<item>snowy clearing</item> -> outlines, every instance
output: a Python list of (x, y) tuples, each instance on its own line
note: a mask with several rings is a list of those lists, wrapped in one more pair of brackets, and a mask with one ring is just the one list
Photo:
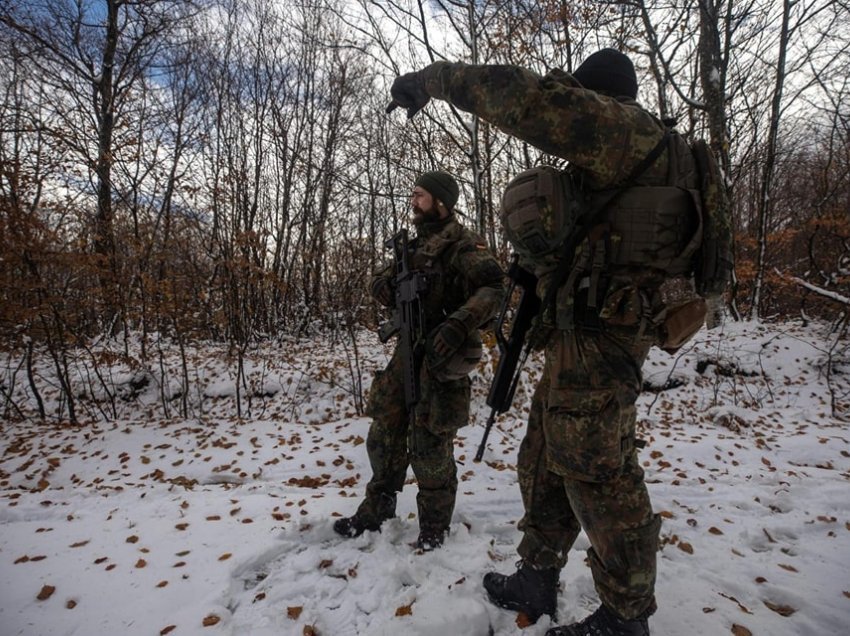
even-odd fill
[[(548, 618), (522, 629), (513, 614), (488, 603), (480, 579), (488, 571), (512, 572), (522, 509), (513, 464), (524, 427), (523, 417), (539, 360), (530, 366), (511, 412), (498, 419), (483, 463), (471, 462), (488, 412), (484, 403), (492, 361), (476, 372), (472, 424), (461, 430), (455, 447), (460, 485), (451, 535), (442, 550), (418, 555), (411, 546), (418, 533), (413, 478), (399, 498), (398, 516), (378, 532), (347, 541), (332, 533), (333, 519), (354, 511), (370, 474), (365, 445), (369, 419), (357, 416), (353, 389), (359, 376), (366, 387), (389, 353), (368, 333), (358, 343), (360, 372), (352, 371), (352, 348), (294, 341), (250, 352), (240, 392), (241, 418), (236, 417), (236, 385), (232, 359), (209, 347), (191, 351), (190, 391), (182, 395), (180, 363), (173, 352), (149, 369), (117, 356), (110, 380), (129, 392), (114, 402), (94, 391), (80, 401), (89, 416), (103, 409), (117, 417), (79, 425), (0, 421), (0, 632), (4, 636), (199, 634), (302, 635), (542, 635), (550, 625)], [(746, 323), (704, 332), (677, 358), (655, 350), (644, 369), (648, 389), (639, 400), (639, 428), (648, 445), (641, 453), (654, 506), (664, 519), (657, 591), (659, 611), (651, 620), (653, 635), (844, 635), (850, 622), (850, 430), (836, 414), (849, 413), (848, 384), (837, 363), (826, 381), (827, 336), (810, 327)], [(583, 554), (588, 542), (582, 533), (561, 576), (559, 620), (565, 622), (582, 617), (598, 604)], [(4, 358), (4, 387), (33, 409), (22, 381), (9, 379), (18, 361)], [(174, 417), (182, 408), (195, 416)]]

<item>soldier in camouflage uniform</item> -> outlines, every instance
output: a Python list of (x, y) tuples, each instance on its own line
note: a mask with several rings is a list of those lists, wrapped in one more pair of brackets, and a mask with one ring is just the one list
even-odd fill
[[(522, 558), (514, 575), (487, 573), (483, 586), (495, 604), (525, 613), (534, 621), (543, 614), (555, 615), (560, 571), (581, 528), (590, 539), (589, 562), (601, 606), (582, 622), (550, 629), (546, 636), (571, 635), (648, 636), (648, 618), (656, 609), (654, 590), (660, 518), (654, 514), (635, 447), (636, 399), (642, 387), (641, 367), (651, 346), (660, 344), (659, 326), (650, 317), (660, 310), (658, 289), (664, 279), (663, 273), (639, 267), (604, 270), (595, 282), (592, 264), (558, 289), (554, 310), (543, 321), (552, 327), (545, 344), (545, 371), (534, 393), (527, 431), (519, 452), (518, 472), (525, 513), (518, 526), (524, 534), (517, 551)], [(543, 76), (515, 66), (484, 66), (439, 62), (395, 79), (389, 111), (400, 105), (411, 117), (433, 97), (478, 115), (502, 129), (548, 153), (568, 160), (589, 192), (614, 191), (623, 184), (653, 186), (674, 183), (697, 188), (694, 163), (687, 147), (673, 149), (681, 161), (673, 161), (664, 125), (636, 103), (637, 83), (632, 61), (619, 52), (607, 48), (589, 57), (572, 75), (556, 69)], [(537, 267), (539, 296), (545, 299), (554, 267)], [(593, 238), (593, 229), (579, 246), (577, 264)], [(589, 302), (592, 294), (602, 302)]]
[[(366, 530), (378, 530), (383, 521), (395, 516), (396, 492), (401, 492), (409, 464), (418, 482), (417, 504), (420, 528), (417, 547), (425, 551), (441, 546), (448, 532), (456, 498), (457, 482), (453, 443), (457, 430), (469, 422), (470, 382), (468, 375), (482, 354), (478, 329), (491, 321), (503, 297), (502, 270), (482, 239), (461, 225), (453, 212), (459, 191), (456, 181), (447, 173), (438, 171), (424, 174), (417, 179), (411, 197), (416, 237), (412, 242), (411, 268), (428, 274), (428, 287), (424, 300), (425, 326), (428, 335), (425, 345), (426, 355), (421, 374), (421, 398), (415, 409), (414, 425), (410, 427), (405, 405), (401, 354), (397, 347), (386, 369), (376, 375), (370, 393), (367, 413), (374, 419), (368, 434), (367, 448), (373, 475), (367, 487), (365, 498), (353, 516), (337, 520), (334, 529), (344, 536), (358, 536)], [(394, 267), (391, 263), (372, 278), (371, 289), (372, 296), (387, 307), (394, 306)]]

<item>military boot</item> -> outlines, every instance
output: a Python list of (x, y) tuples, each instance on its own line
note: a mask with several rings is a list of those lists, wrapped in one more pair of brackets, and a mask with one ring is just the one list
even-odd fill
[(504, 575), (492, 572), (484, 575), (483, 584), (491, 601), (498, 606), (511, 610), (524, 612), (532, 622), (536, 622), (542, 614), (548, 614), (554, 619), (556, 610), (559, 575), (558, 568), (548, 568), (536, 569), (530, 565), (521, 561), (516, 572), (511, 575)]
[(415, 544), (415, 548), (423, 552), (427, 552), (432, 551), (442, 546), (448, 533), (448, 530), (437, 530), (426, 528), (420, 530), (420, 532), (417, 540)]
[(339, 519), (333, 523), (334, 531), (345, 537), (352, 538), (360, 536), (366, 531), (378, 531), (385, 520), (392, 518), (395, 514), (396, 496), (380, 493), (374, 500), (367, 498), (352, 516)]
[(360, 536), (366, 531), (376, 531), (380, 529), (381, 523), (368, 520), (356, 513), (354, 515), (336, 520), (333, 525), (334, 531), (345, 537), (352, 538)]
[(634, 619), (628, 620), (621, 618), (603, 604), (596, 611), (582, 621), (568, 626), (557, 627), (547, 631), (545, 636), (650, 636), (648, 621), (648, 612)]

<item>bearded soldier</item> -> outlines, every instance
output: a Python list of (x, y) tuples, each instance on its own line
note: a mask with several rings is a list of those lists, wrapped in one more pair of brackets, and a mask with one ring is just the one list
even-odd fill
[[(697, 219), (692, 193), (699, 193), (694, 160), (687, 144), (636, 102), (637, 80), (631, 59), (610, 48), (591, 55), (572, 75), (557, 69), (543, 76), (518, 67), (439, 62), (395, 79), (389, 111), (400, 105), (412, 117), (433, 97), (480, 116), (506, 132), (570, 163), (567, 185), (549, 186), (564, 175), (531, 174), (532, 192), (553, 199), (541, 208), (532, 194), (523, 205), (522, 183), (505, 193), (502, 212), (505, 231), (523, 258), (522, 263), (537, 275), (546, 331), (544, 373), (534, 393), (526, 436), (519, 451), (518, 472), (525, 513), (518, 526), (522, 533), (517, 571), (509, 575), (492, 572), (484, 576), (484, 586), (494, 604), (525, 613), (535, 622), (543, 613), (555, 616), (560, 572), (581, 529), (590, 538), (589, 562), (601, 606), (584, 621), (550, 629), (546, 636), (648, 636), (648, 617), (657, 609), (654, 593), (660, 517), (654, 514), (636, 452), (635, 403), (642, 386), (641, 367), (652, 345), (676, 347), (701, 326), (705, 305), (692, 291), (692, 272), (684, 245), (694, 241)], [(557, 249), (545, 242), (555, 227), (571, 229)], [(667, 289), (671, 279), (688, 289), (674, 303)], [(675, 331), (668, 319), (674, 306), (686, 308)], [(548, 213), (557, 223), (536, 225)], [(588, 204), (578, 206), (579, 194)]]
[[(337, 520), (333, 528), (342, 536), (355, 537), (367, 530), (378, 530), (383, 522), (395, 515), (396, 493), (402, 490), (410, 464), (418, 483), (417, 503), (420, 531), (416, 546), (425, 552), (441, 546), (449, 530), (456, 497), (457, 481), (453, 442), (458, 429), (468, 423), (470, 398), (469, 372), (475, 367), (482, 353), (478, 330), (492, 319), (503, 297), (502, 270), (482, 239), (461, 225), (453, 211), (460, 191), (456, 180), (445, 171), (426, 172), (416, 180), (410, 197), (417, 237), (412, 241), (411, 269), (424, 273), (428, 284), (424, 294), (425, 360), (420, 373), (421, 396), (415, 407), (412, 426), (405, 408), (401, 347), (397, 347), (386, 369), (376, 375), (370, 393), (367, 412), (373, 419), (367, 438), (367, 450), (373, 474), (366, 488), (366, 496), (353, 516)], [(385, 306), (395, 306), (394, 272), (392, 263), (371, 278), (372, 296)]]

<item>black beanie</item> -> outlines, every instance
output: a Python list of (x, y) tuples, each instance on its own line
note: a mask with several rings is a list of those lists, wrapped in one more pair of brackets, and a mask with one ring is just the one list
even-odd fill
[(585, 88), (615, 97), (624, 96), (636, 99), (638, 87), (633, 63), (626, 55), (614, 49), (607, 48), (590, 55), (572, 74)]
[(449, 210), (453, 209), (458, 199), (459, 193), (459, 187), (455, 179), (448, 173), (441, 171), (433, 171), (422, 174), (416, 181), (414, 186), (418, 186), (424, 189), (437, 199), (441, 201)]

